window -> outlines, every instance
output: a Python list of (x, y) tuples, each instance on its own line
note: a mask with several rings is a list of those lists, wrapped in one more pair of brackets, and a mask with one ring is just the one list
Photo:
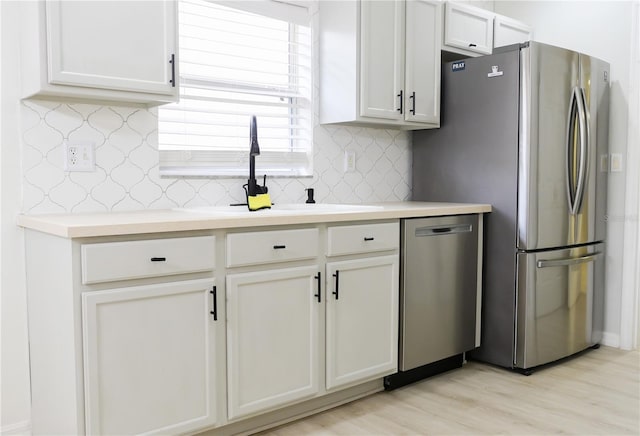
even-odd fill
[(257, 171), (271, 175), (303, 176), (312, 174), (312, 158), (311, 47), (310, 14), (305, 6), (268, 0), (215, 2), (200, 0), (179, 0), (179, 51), (180, 102), (158, 108), (159, 126), (160, 171), (162, 175), (223, 176), (248, 175), (249, 125), (251, 115), (256, 115), (261, 154), (256, 160)]

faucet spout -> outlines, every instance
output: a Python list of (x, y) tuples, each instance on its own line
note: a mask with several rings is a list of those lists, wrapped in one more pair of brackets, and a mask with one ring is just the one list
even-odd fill
[(257, 125), (256, 116), (252, 115), (250, 123), (250, 142), (249, 165), (248, 195), (253, 196), (258, 195), (258, 187), (255, 175), (255, 156), (259, 155), (260, 151), (258, 142), (257, 137)]

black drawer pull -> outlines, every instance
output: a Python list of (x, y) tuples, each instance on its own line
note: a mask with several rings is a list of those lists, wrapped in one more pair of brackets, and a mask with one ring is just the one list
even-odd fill
[(374, 237), (364, 237), (364, 241), (373, 241), (374, 239)]
[(213, 310), (209, 312), (212, 316), (213, 314), (213, 320), (217, 322), (217, 290), (216, 286), (213, 286), (212, 290), (210, 292), (212, 295)]
[(317, 294), (315, 294), (313, 295), (317, 298), (317, 302), (320, 303), (321, 303), (321, 272), (319, 271), (317, 275), (313, 277), (317, 280)]
[(286, 247), (286, 245), (275, 245), (274, 244), (273, 249), (285, 249)]
[(152, 257), (150, 260), (153, 262), (162, 262), (166, 261), (166, 258), (164, 257)]
[(338, 300), (339, 298), (339, 271), (337, 270), (336, 270), (334, 275), (333, 273), (333, 277), (335, 277), (335, 290), (331, 293), (335, 295), (335, 299)]
[(469, 47), (476, 47), (476, 44), (475, 43), (471, 43), (470, 42)]
[(171, 56), (169, 62), (171, 65), (171, 78), (169, 82), (170, 82), (172, 87), (176, 87), (175, 72), (175, 54), (171, 54)]

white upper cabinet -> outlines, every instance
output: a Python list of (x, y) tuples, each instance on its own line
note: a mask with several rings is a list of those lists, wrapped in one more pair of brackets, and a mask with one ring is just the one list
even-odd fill
[(533, 29), (523, 23), (507, 17), (496, 15), (494, 22), (494, 47), (500, 47), (518, 43), (522, 43), (531, 40), (533, 32)]
[(404, 85), (404, 2), (376, 1), (362, 1), (361, 6), (361, 37), (360, 54), (361, 82), (360, 115), (364, 116), (395, 120), (400, 120), (404, 118), (401, 109), (402, 90)]
[(60, 97), (153, 104), (177, 101), (178, 90), (174, 79), (178, 77), (177, 64), (177, 1), (49, 1), (35, 2), (24, 2), (24, 23), (22, 36), (23, 58), (22, 68), (24, 97)]
[(406, 2), (405, 72), (406, 100), (405, 120), (409, 121), (427, 123), (438, 126), (440, 122), (440, 83), (441, 79), (440, 58), (442, 12), (440, 3), (434, 1), (416, 0)]
[(469, 56), (478, 56), (492, 53), (494, 48), (516, 43), (520, 43), (531, 40), (533, 32), (532, 28), (521, 22), (494, 13), (488, 10), (464, 4), (453, 2), (447, 2), (445, 8), (442, 50), (459, 53)]
[(493, 26), (494, 14), (489, 11), (462, 4), (447, 2), (445, 10), (444, 45), (466, 50), (477, 53), (484, 54), (491, 54), (493, 47)]
[(440, 2), (427, 0), (397, 1), (384, 0), (376, 1), (320, 2), (320, 123), (327, 124), (334, 123), (404, 129), (421, 129), (439, 127), (440, 61), (442, 7)]

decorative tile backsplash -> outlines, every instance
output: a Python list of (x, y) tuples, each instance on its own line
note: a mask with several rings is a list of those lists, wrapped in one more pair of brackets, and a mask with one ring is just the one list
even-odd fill
[[(23, 137), (23, 213), (95, 212), (220, 205), (244, 201), (243, 180), (239, 178), (167, 178), (158, 176), (157, 117), (155, 109), (54, 102), (39, 100), (23, 101), (21, 118)], [(314, 177), (296, 178), (271, 178), (268, 183), (273, 203), (303, 202), (306, 197), (304, 188), (315, 188), (316, 200), (322, 202), (365, 202), (406, 200), (410, 197), (411, 162), (410, 132), (368, 128), (316, 125), (314, 131)], [(64, 146), (65, 142), (89, 141), (95, 144), (96, 168), (94, 172), (64, 172)], [(354, 151), (356, 156), (356, 172), (344, 172), (344, 150)]]

